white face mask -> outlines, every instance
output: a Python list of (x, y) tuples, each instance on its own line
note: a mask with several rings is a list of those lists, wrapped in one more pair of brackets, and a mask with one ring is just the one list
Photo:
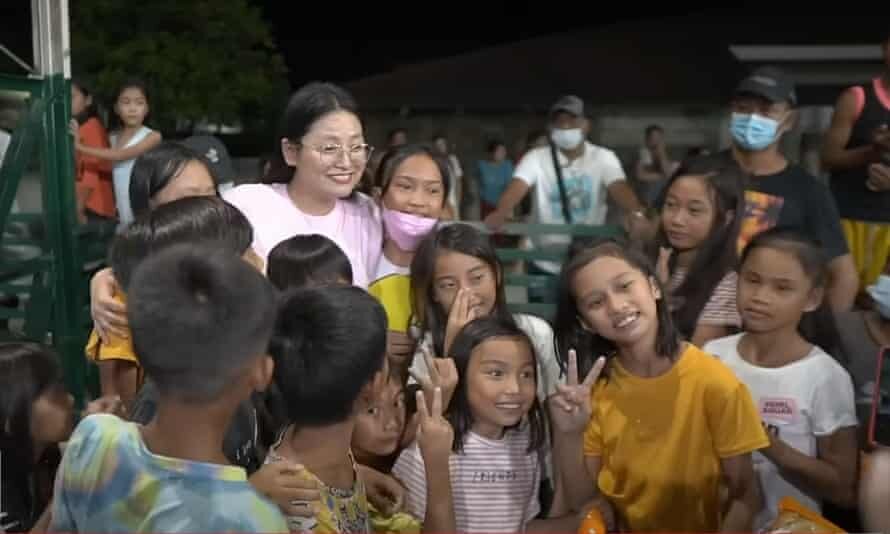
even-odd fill
[(584, 141), (584, 135), (581, 128), (574, 128), (572, 129), (553, 129), (551, 133), (551, 138), (557, 147), (564, 150), (570, 150), (578, 147)]

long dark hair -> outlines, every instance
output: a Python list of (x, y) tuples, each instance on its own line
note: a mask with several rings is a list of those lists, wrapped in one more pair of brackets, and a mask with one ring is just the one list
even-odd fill
[(285, 109), (279, 135), (273, 148), (268, 170), (262, 179), (262, 183), (289, 183), (293, 178), (295, 169), (287, 164), (283, 156), (280, 141), (283, 137), (295, 143), (302, 139), (316, 122), (326, 115), (338, 111), (348, 111), (358, 116), (358, 106), (352, 95), (341, 87), (331, 83), (312, 82), (300, 88), (292, 95)]
[[(695, 177), (704, 183), (709, 192), (714, 212), (714, 219), (709, 234), (697, 248), (695, 257), (682, 283), (670, 296), (679, 306), (674, 313), (675, 325), (683, 336), (691, 338), (695, 330), (700, 314), (712, 295), (714, 290), (724, 277), (738, 265), (737, 240), (745, 206), (744, 194), (745, 174), (738, 164), (728, 158), (702, 157), (687, 162), (675, 173), (660, 194), (657, 203), (659, 210), (663, 210), (672, 186), (679, 178)], [(655, 240), (649, 254), (654, 263), (661, 247), (671, 247), (663, 225), (659, 225)], [(670, 256), (669, 271), (673, 273), (676, 267), (677, 253)]]
[(496, 299), (491, 315), (507, 322), (513, 322), (513, 317), (507, 306), (503, 284), (503, 270), (488, 236), (470, 225), (457, 223), (443, 226), (432, 232), (422, 240), (411, 263), (411, 292), (415, 319), (423, 331), (431, 333), (436, 356), (444, 356), (444, 340), (449, 311), (434, 299), (435, 268), (438, 255), (444, 251), (455, 252), (478, 258), (489, 266), (496, 279)]
[(203, 165), (215, 183), (219, 181), (206, 159), (186, 146), (176, 142), (165, 141), (136, 158), (132, 168), (129, 195), (133, 213), (136, 217), (150, 210), (150, 200), (181, 173), (185, 166), (190, 162), (197, 162)]
[[(467, 434), (472, 428), (474, 419), (469, 401), (467, 373), (473, 350), (487, 340), (494, 338), (509, 338), (523, 340), (532, 355), (536, 384), (540, 378), (537, 373), (537, 356), (533, 344), (526, 334), (512, 321), (504, 321), (495, 316), (474, 319), (466, 325), (455, 338), (450, 355), (455, 363), (459, 379), (458, 386), (446, 412), (446, 416), (454, 430), (453, 452), (463, 453), (463, 444)], [(529, 453), (540, 451), (543, 447), (546, 435), (546, 428), (542, 411), (536, 392), (527, 416), (530, 429)]]
[[(739, 265), (740, 271), (753, 251), (763, 247), (787, 253), (797, 260), (814, 289), (826, 288), (829, 279), (828, 260), (823, 249), (814, 241), (795, 231), (782, 229), (773, 229), (757, 235), (743, 251)], [(798, 326), (798, 331), (805, 340), (841, 360), (845, 359), (844, 352), (840, 350), (840, 338), (836, 322), (827, 300), (824, 296), (819, 307), (813, 311), (804, 313)]]
[(559, 363), (563, 374), (567, 372), (569, 350), (575, 349), (578, 359), (579, 377), (586, 376), (596, 360), (602, 355), (611, 360), (618, 348), (612, 341), (584, 328), (582, 324), (574, 290), (574, 280), (579, 271), (597, 259), (605, 257), (622, 259), (661, 289), (661, 298), (656, 301), (658, 325), (655, 350), (658, 355), (669, 358), (675, 358), (678, 354), (681, 342), (670, 312), (668, 297), (658, 281), (653, 266), (645, 255), (613, 239), (600, 239), (589, 243), (583, 248), (577, 249), (564, 265), (560, 276), (555, 327)]
[[(62, 386), (62, 369), (57, 356), (51, 349), (41, 344), (29, 342), (1, 342), (0, 347), (0, 451), (2, 455), (2, 486), (4, 502), (14, 498), (30, 510), (30, 518), (15, 518), (24, 521), (34, 521), (48, 503), (49, 495), (41, 495), (40, 488), (33, 494), (27, 489), (36, 475), (47, 476), (46, 484), (51, 484), (53, 473), (60, 459), (58, 447), (49, 447), (42, 457), (35, 462), (35, 444), (31, 438), (32, 410), (34, 402), (51, 388)], [(30, 529), (30, 525), (20, 524), (15, 528)]]
[(80, 113), (73, 117), (77, 120), (78, 124), (81, 125), (91, 118), (95, 117), (98, 118), (98, 108), (97, 99), (91, 85), (81, 78), (72, 78), (71, 83), (72, 87), (79, 91), (85, 98), (92, 98), (91, 103)]
[(436, 165), (442, 177), (443, 185), (443, 205), (447, 202), (452, 180), (450, 166), (447, 160), (435, 151), (429, 145), (417, 143), (410, 143), (391, 148), (385, 153), (378, 166), (374, 179), (374, 186), (380, 189), (381, 196), (385, 195), (388, 190), (395, 172), (404, 161), (413, 156), (420, 155), (429, 157)]

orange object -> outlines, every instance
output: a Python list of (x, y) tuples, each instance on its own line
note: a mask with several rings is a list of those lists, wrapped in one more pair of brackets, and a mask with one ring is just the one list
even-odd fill
[(606, 534), (607, 530), (601, 512), (595, 508), (592, 508), (582, 521), (579, 527), (578, 534)]
[[(86, 208), (98, 215), (110, 218), (114, 217), (116, 212), (111, 171), (112, 167), (111, 162), (76, 151), (76, 188)], [(80, 143), (86, 146), (97, 148), (110, 148), (106, 130), (97, 118), (92, 117), (79, 127)]]
[(772, 526), (767, 532), (772, 533), (791, 533), (836, 534), (843, 533), (844, 530), (830, 522), (816, 512), (807, 508), (791, 497), (784, 497), (779, 504), (778, 510), (779, 514)]

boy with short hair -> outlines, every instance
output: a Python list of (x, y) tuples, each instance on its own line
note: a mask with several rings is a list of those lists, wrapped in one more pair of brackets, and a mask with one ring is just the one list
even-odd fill
[(275, 319), (275, 291), (262, 275), (235, 254), (210, 246), (176, 245), (148, 258), (137, 268), (128, 289), (128, 313), (134, 346), (146, 374), (156, 385), (160, 393), (158, 411), (152, 422), (143, 427), (108, 415), (89, 416), (79, 424), (69, 443), (57, 477), (50, 532), (284, 532), (288, 528), (277, 507), (253, 491), (243, 468), (231, 466), (222, 451), (223, 436), (239, 404), (270, 381), (274, 364), (265, 352)]
[(306, 466), (305, 476), (317, 479), (321, 496), (321, 506), (312, 519), (288, 516), (290, 530), (300, 532), (357, 534), (370, 531), (367, 496), (364, 485), (358, 476), (356, 463), (350, 447), (357, 414), (367, 406), (367, 397), (381, 391), (386, 375), (386, 315), (379, 302), (359, 287), (330, 286), (289, 291), (283, 298), (269, 350), (276, 362), (274, 381), (279, 393), (283, 429), (275, 445), (270, 449), (266, 462), (288, 461)]

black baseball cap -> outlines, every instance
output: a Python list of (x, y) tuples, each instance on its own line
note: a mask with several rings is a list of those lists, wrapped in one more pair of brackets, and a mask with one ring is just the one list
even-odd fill
[(551, 106), (550, 111), (551, 116), (559, 112), (566, 112), (577, 117), (584, 116), (584, 102), (580, 97), (573, 95), (566, 95), (561, 97)]
[(734, 92), (736, 96), (746, 94), (762, 97), (774, 103), (783, 102), (788, 102), (792, 105), (796, 105), (797, 101), (794, 81), (782, 70), (773, 66), (766, 66), (757, 69), (740, 83)]
[(216, 179), (221, 183), (232, 182), (235, 178), (235, 171), (230, 156), (226, 147), (221, 140), (213, 136), (205, 135), (197, 135), (182, 140), (181, 143), (202, 156), (211, 169)]

